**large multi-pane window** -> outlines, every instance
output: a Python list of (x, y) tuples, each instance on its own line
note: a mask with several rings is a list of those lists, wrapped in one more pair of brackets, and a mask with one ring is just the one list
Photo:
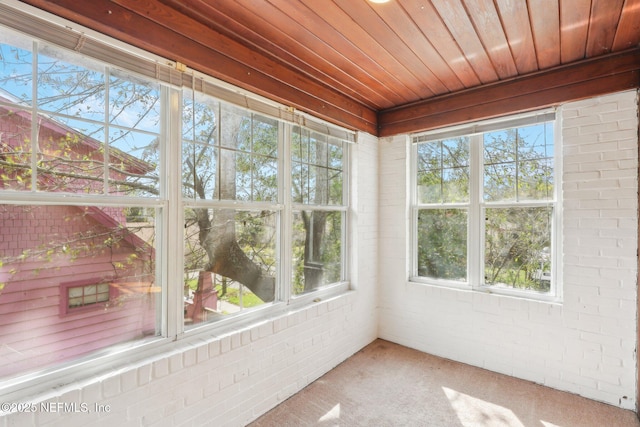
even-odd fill
[(90, 360), (98, 350), (102, 356), (117, 348), (119, 353), (183, 336), (202, 324), (233, 325), (225, 319), (261, 317), (290, 303), (310, 301), (301, 295), (338, 292), (346, 288), (347, 158), (349, 133), (304, 115), (304, 123), (283, 106), (286, 118), (240, 107), (211, 93), (227, 93), (204, 78), (169, 70), (170, 80), (113, 66), (106, 58), (137, 64), (107, 52), (103, 58), (91, 58), (4, 28), (0, 33), (0, 321), (0, 378), (16, 377), (32, 371)]
[(556, 163), (553, 112), (486, 124), (467, 129), (461, 128), (414, 136), (413, 141), (414, 199), (413, 206), (413, 278), (417, 281), (517, 293), (556, 295), (555, 260), (558, 251), (556, 241), (558, 218), (557, 206)]
[(185, 90), (183, 98), (182, 192), (184, 201), (184, 219), (185, 243), (184, 268), (185, 324), (195, 324), (213, 320), (272, 302), (276, 299), (276, 286), (280, 256), (278, 242), (280, 219), (283, 207), (279, 203), (281, 143), (284, 136), (284, 126), (276, 120), (220, 102), (207, 95)]
[[(0, 341), (0, 377), (12, 376), (78, 358), (94, 351), (159, 335), (161, 328), (157, 318), (162, 292), (158, 277), (157, 221), (165, 214), (159, 169), (162, 160), (160, 84), (114, 70), (105, 65), (43, 43), (35, 42), (3, 29), (0, 44), (0, 189), (3, 201), (0, 207)], [(65, 282), (79, 282), (82, 286), (64, 286)]]
[(292, 293), (297, 294), (305, 293), (326, 285), (343, 280), (344, 274), (343, 254), (344, 246), (344, 228), (347, 202), (343, 176), (346, 157), (345, 143), (343, 141), (296, 126), (292, 132), (292, 179), (291, 196), (293, 200), (293, 252)]

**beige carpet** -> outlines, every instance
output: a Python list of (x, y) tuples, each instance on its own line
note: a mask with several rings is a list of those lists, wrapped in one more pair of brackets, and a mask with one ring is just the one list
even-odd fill
[(635, 413), (514, 378), (436, 357), (381, 340), (377, 340), (297, 394), (252, 423), (250, 427), (319, 426), (365, 426), (369, 427), (404, 426), (473, 427), (479, 426), (538, 427), (570, 426), (589, 427), (640, 427)]

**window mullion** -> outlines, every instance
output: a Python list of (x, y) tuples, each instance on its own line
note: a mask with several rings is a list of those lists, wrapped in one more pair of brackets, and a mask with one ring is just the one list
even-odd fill
[(103, 194), (110, 194), (109, 180), (110, 170), (109, 166), (110, 162), (110, 135), (109, 116), (111, 107), (110, 102), (110, 90), (111, 86), (110, 81), (110, 67), (104, 67), (105, 100), (105, 101), (108, 106), (105, 110), (103, 119), (104, 135), (104, 139), (103, 146), (104, 150), (103, 159)]
[(162, 236), (166, 238), (166, 244), (161, 245), (162, 269), (162, 274), (166, 276), (162, 283), (165, 291), (165, 297), (162, 311), (164, 316), (163, 329), (168, 337), (175, 337), (184, 332), (183, 309), (183, 289), (184, 213), (181, 183), (182, 172), (181, 168), (182, 162), (176, 160), (181, 159), (181, 148), (182, 142), (181, 133), (182, 111), (181, 92), (175, 89), (164, 87), (162, 94), (162, 104), (165, 109), (164, 122), (162, 131), (164, 162), (166, 173), (166, 191), (161, 192), (165, 201), (164, 207)]
[(31, 168), (32, 172), (31, 179), (31, 191), (35, 192), (37, 188), (38, 172), (37, 163), (38, 165), (38, 143), (39, 139), (38, 134), (39, 130), (38, 121), (33, 119), (38, 117), (38, 104), (39, 102), (37, 89), (38, 87), (38, 62), (39, 58), (38, 53), (38, 42), (33, 41), (32, 46), (32, 91), (31, 98), (32, 100), (30, 114), (31, 112), (31, 127), (30, 131), (31, 135)]
[(283, 208), (279, 212), (280, 230), (278, 246), (279, 256), (280, 262), (279, 275), (276, 279), (276, 299), (283, 301), (290, 301), (292, 293), (291, 274), (293, 268), (292, 259), (293, 250), (292, 247), (293, 236), (292, 205), (292, 184), (291, 180), (292, 172), (291, 149), (292, 141), (292, 125), (281, 123), (279, 124), (281, 131), (279, 141), (279, 161), (280, 169), (278, 191), (279, 192), (278, 199), (279, 203), (283, 204)]
[[(418, 236), (418, 211), (417, 182), (418, 160), (418, 144), (412, 143), (409, 140), (409, 159), (412, 159), (409, 163), (409, 178), (408, 178), (411, 191), (409, 196), (410, 202), (410, 236)], [(409, 239), (410, 245), (410, 277), (418, 277), (418, 237), (413, 238)]]
[(483, 265), (482, 249), (484, 245), (484, 239), (483, 234), (484, 228), (484, 224), (482, 200), (482, 179), (483, 175), (482, 166), (482, 135), (478, 134), (470, 136), (470, 174), (469, 181), (470, 189), (469, 194), (470, 200), (469, 200), (467, 250), (468, 252), (468, 275), (470, 285), (475, 288), (481, 286), (483, 283), (482, 277)]
[(346, 210), (342, 212), (342, 224), (343, 224), (341, 245), (342, 249), (341, 258), (342, 269), (341, 274), (341, 280), (346, 281), (350, 276), (350, 260), (348, 256), (348, 249), (350, 246), (351, 239), (349, 238), (350, 234), (350, 210), (352, 206), (350, 202), (351, 194), (351, 182), (350, 178), (351, 162), (351, 147), (349, 144), (342, 142), (343, 152), (343, 198), (342, 200), (343, 206), (347, 208)]

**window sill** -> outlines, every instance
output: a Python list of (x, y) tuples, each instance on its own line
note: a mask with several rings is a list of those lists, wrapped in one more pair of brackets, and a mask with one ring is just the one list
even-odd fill
[(340, 282), (325, 287), (321, 289), (294, 297), (288, 302), (282, 301), (254, 309), (250, 312), (226, 317), (214, 322), (200, 324), (191, 328), (183, 333), (183, 337), (197, 337), (204, 338), (229, 334), (241, 330), (286, 314), (295, 311), (307, 308), (313, 304), (320, 303), (347, 294), (351, 290), (349, 282)]
[(412, 285), (449, 289), (448, 290), (489, 294), (498, 296), (515, 298), (561, 305), (562, 303), (562, 298), (556, 295), (539, 293), (534, 291), (528, 291), (506, 288), (499, 288), (488, 286), (472, 286), (466, 283), (458, 282), (441, 281), (433, 280), (428, 280), (418, 277), (410, 277), (408, 281)]

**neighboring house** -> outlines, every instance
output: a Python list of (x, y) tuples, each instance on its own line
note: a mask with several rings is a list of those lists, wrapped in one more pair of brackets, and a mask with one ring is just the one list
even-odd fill
[[(154, 251), (152, 240), (144, 224), (136, 224), (137, 228), (127, 225), (126, 212), (123, 208), (65, 205), (47, 205), (1, 204), (0, 212), (0, 378), (72, 359), (95, 350), (156, 333), (155, 321), (156, 291), (154, 284)], [(52, 191), (100, 193), (103, 187), (103, 151), (100, 142), (81, 134), (46, 116), (38, 115), (38, 169), (37, 186)], [(30, 135), (31, 123), (29, 111), (18, 112), (0, 104), (0, 191), (29, 190), (31, 186)], [(110, 164), (119, 163), (119, 170), (142, 175), (149, 168), (144, 162), (112, 148), (109, 153)], [(116, 172), (111, 178), (124, 181), (124, 173)]]

